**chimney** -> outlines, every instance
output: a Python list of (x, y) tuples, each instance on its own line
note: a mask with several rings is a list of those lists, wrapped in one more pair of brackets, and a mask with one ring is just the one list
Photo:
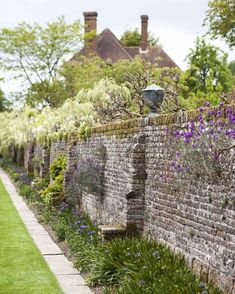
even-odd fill
[(148, 16), (146, 15), (141, 15), (141, 42), (140, 51), (146, 51), (148, 46)]
[(85, 12), (83, 13), (84, 17), (85, 33), (85, 34), (92, 33), (92, 35), (89, 39), (85, 41), (85, 47), (89, 46), (89, 49), (94, 51), (95, 49), (95, 44), (94, 39), (96, 35), (97, 27), (97, 12)]

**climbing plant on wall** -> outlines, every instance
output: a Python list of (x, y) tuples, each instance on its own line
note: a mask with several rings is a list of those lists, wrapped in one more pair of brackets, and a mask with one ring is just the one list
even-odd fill
[(170, 130), (171, 134), (170, 142), (172, 147), (172, 155), (171, 168), (175, 172), (177, 180), (186, 176), (202, 180), (208, 183), (217, 183), (220, 181), (231, 182), (233, 175), (233, 167), (235, 160), (235, 111), (233, 107), (225, 107), (222, 102), (218, 108), (211, 108), (209, 103), (205, 102), (205, 107), (199, 107), (198, 114), (194, 120), (187, 123), (180, 129), (175, 127)]

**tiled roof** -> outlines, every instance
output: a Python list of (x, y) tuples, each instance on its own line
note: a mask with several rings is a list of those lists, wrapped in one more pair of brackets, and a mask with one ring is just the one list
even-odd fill
[[(95, 53), (104, 60), (109, 62), (114, 63), (120, 60), (127, 59), (131, 60), (138, 56), (160, 67), (177, 67), (176, 63), (167, 55), (161, 47), (157, 46), (148, 47), (147, 52), (140, 52), (140, 47), (126, 47), (122, 45), (122, 44), (116, 37), (109, 29), (105, 29), (104, 31), (95, 37), (93, 41), (94, 46), (93, 46)], [(89, 57), (91, 51), (87, 50), (84, 48), (76, 54), (72, 59), (72, 61), (76, 61), (80, 56), (85, 56)]]
[(138, 47), (124, 47), (125, 49), (129, 54), (132, 58), (139, 56), (145, 60), (153, 64), (155, 64), (159, 67), (178, 67), (174, 61), (170, 58), (160, 46), (151, 46), (150, 48), (149, 46), (146, 52), (140, 52), (140, 48)]

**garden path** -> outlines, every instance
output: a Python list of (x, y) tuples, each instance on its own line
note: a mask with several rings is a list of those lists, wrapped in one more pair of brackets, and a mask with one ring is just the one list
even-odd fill
[(72, 262), (68, 261), (64, 254), (61, 250), (53, 241), (49, 235), (45, 230), (42, 225), (39, 224), (33, 213), (27, 206), (23, 200), (18, 194), (14, 186), (10, 180), (7, 174), (0, 168), (0, 177), (11, 199), (21, 218), (33, 240), (43, 256), (52, 272), (53, 272), (58, 281), (60, 286), (65, 294), (92, 294), (92, 292), (89, 288), (85, 283), (84, 279), (80, 276), (79, 272), (74, 268)]

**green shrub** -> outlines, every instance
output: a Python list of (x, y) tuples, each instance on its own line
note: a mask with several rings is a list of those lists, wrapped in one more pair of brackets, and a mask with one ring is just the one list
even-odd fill
[(206, 286), (199, 281), (187, 266), (183, 257), (175, 254), (165, 246), (160, 244), (153, 240), (137, 239), (115, 239), (103, 246), (93, 268), (89, 277), (89, 283), (92, 285), (121, 285), (116, 293), (170, 293), (179, 294), (200, 293), (204, 290), (212, 294), (221, 293), (220, 291)]
[(42, 178), (37, 177), (39, 178), (35, 178), (34, 182), (34, 186), (35, 190), (39, 191), (43, 190), (47, 187), (48, 187), (50, 181), (49, 176), (46, 176)]
[(58, 176), (63, 175), (64, 172), (66, 168), (67, 164), (66, 158), (65, 155), (59, 155), (53, 162), (50, 166), (50, 176), (52, 180), (55, 180)]
[(38, 211), (40, 212), (39, 219), (38, 219), (40, 223), (42, 223), (49, 224), (53, 222), (54, 216), (52, 211), (49, 207), (45, 207), (44, 203), (42, 206), (42, 207), (37, 206)]
[(62, 199), (63, 197), (63, 182), (64, 172), (66, 168), (66, 159), (64, 155), (59, 155), (53, 162), (50, 166), (50, 176), (53, 181), (53, 182), (49, 184), (49, 179), (48, 182), (49, 185), (40, 192), (43, 201), (46, 205), (50, 205), (52, 201), (53, 197), (58, 197)]
[(20, 177), (20, 174), (16, 172), (11, 172), (11, 176), (16, 183), (19, 179)]
[(64, 241), (66, 237), (66, 233), (67, 227), (66, 222), (61, 219), (57, 221), (53, 226), (53, 228), (59, 241)]
[(31, 186), (22, 184), (22, 185), (19, 186), (19, 194), (22, 196), (27, 197), (25, 198), (29, 199), (33, 198), (34, 191)]

